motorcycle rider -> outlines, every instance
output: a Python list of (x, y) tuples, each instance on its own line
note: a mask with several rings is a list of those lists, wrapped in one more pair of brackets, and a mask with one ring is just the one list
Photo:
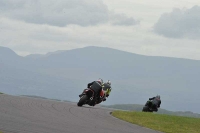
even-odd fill
[(105, 83), (103, 83), (103, 89), (105, 93), (105, 98), (104, 96), (103, 101), (106, 101), (106, 97), (109, 97), (111, 90), (112, 90), (111, 85), (111, 81), (109, 80)]
[[(146, 105), (150, 104), (151, 103), (152, 103), (151, 107), (153, 107), (150, 109), (153, 109), (151, 110), (157, 112), (158, 110), (159, 107), (160, 109), (161, 102), (160, 95), (158, 95), (155, 97), (149, 98), (149, 101), (147, 101)], [(150, 102), (150, 100), (151, 100), (151, 101)]]
[[(101, 100), (100, 99), (100, 93), (102, 90), (103, 81), (100, 77), (97, 81), (94, 81), (90, 83), (88, 83), (87, 88), (88, 88), (92, 89), (95, 93), (95, 97), (94, 102)], [(79, 96), (80, 98), (83, 94), (83, 93), (81, 94)], [(84, 92), (86, 90), (82, 91)], [(95, 103), (94, 104), (95, 106)]]

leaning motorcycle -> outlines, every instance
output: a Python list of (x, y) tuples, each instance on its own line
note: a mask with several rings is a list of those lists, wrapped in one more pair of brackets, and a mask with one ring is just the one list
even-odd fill
[(95, 105), (100, 103), (103, 101), (101, 99), (103, 98), (105, 94), (103, 90), (100, 92), (100, 99), (99, 99), (95, 97), (95, 93), (92, 89), (88, 88), (83, 91), (85, 92), (83, 92), (81, 97), (80, 98), (79, 103), (78, 101), (77, 106), (84, 106), (82, 105), (87, 104), (91, 106), (95, 106)]
[(148, 100), (142, 110), (144, 112), (151, 112), (155, 111), (153, 108), (152, 100), (149, 100), (149, 102)]

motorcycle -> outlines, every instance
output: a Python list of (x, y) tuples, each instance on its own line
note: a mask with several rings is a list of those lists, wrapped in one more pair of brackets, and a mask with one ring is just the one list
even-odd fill
[(103, 98), (104, 98), (105, 94), (103, 90), (100, 92), (100, 98), (96, 98), (95, 95), (95, 93), (92, 89), (88, 88), (86, 89), (85, 89), (83, 93), (81, 95), (79, 102), (78, 101), (77, 106), (84, 106), (82, 105), (87, 104), (91, 106), (95, 106), (97, 104), (101, 103)]
[(144, 112), (153, 112), (153, 111), (157, 112), (157, 107), (156, 107), (152, 104), (152, 100), (149, 100), (149, 102), (148, 100), (142, 110)]

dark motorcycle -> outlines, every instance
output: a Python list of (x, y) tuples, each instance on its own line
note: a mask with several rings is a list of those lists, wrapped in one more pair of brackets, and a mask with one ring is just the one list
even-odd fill
[(102, 102), (101, 98), (105, 97), (104, 96), (104, 92), (103, 89), (100, 93), (100, 98), (101, 99), (95, 97), (95, 93), (92, 89), (88, 88), (89, 89), (85, 89), (83, 93), (81, 95), (79, 102), (78, 101), (77, 106), (84, 106), (82, 105), (87, 104), (91, 106), (96, 106), (94, 105), (98, 104)]
[(148, 100), (142, 110), (144, 112), (153, 112), (153, 111), (157, 112), (158, 111), (157, 106), (156, 106), (152, 104), (152, 100), (149, 100), (149, 102)]

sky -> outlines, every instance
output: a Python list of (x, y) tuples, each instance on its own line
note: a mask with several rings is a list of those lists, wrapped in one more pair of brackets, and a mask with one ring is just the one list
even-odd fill
[(53, 0), (0, 0), (0, 46), (7, 47), (15, 51), (18, 55), (25, 56), (31, 54), (45, 54), (49, 52), (53, 52), (59, 50), (68, 50), (90, 46), (96, 46), (107, 47), (134, 53), (143, 55), (154, 56), (162, 56), (200, 60), (200, 0), (143, 0), (139, 1), (133, 0)]

